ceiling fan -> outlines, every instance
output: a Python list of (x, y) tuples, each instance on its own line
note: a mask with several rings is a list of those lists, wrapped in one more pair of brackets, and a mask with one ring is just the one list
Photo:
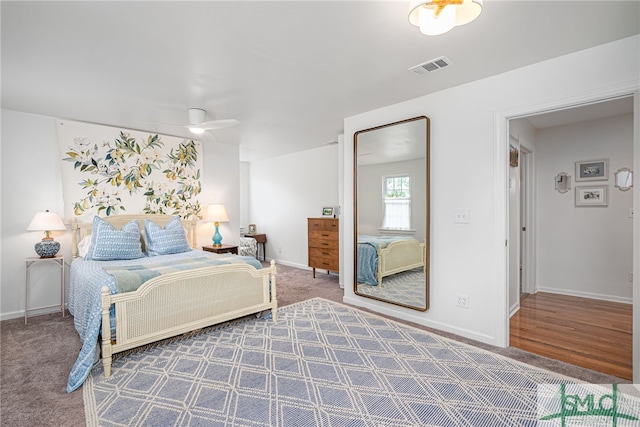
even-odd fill
[[(222, 119), (205, 121), (206, 117), (206, 112), (204, 109), (196, 108), (190, 108), (187, 110), (188, 116), (188, 124), (184, 125), (153, 122), (145, 122), (148, 124), (155, 125), (159, 125), (163, 127), (186, 128), (192, 133), (198, 135), (202, 135), (207, 131), (221, 129), (233, 126), (239, 123), (239, 121), (234, 119)], [(213, 134), (209, 133), (209, 136), (215, 138)]]
[(205, 121), (206, 117), (206, 111), (199, 108), (190, 108), (187, 110), (188, 114), (189, 124), (185, 126), (189, 129), (189, 131), (195, 134), (202, 134), (206, 131), (211, 130), (215, 130), (233, 126), (239, 123), (239, 121), (235, 119), (224, 119)]

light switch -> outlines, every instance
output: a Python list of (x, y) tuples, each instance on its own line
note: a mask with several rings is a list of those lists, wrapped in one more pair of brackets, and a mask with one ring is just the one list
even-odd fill
[(470, 221), (470, 213), (469, 209), (454, 209), (454, 223), (463, 224), (468, 224)]

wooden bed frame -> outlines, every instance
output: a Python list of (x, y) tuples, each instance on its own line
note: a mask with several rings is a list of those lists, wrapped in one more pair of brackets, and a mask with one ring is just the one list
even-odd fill
[[(273, 320), (277, 321), (276, 276), (275, 262), (271, 261), (271, 266), (258, 270), (248, 264), (243, 263), (212, 266), (165, 274), (145, 282), (139, 289), (133, 292), (111, 295), (107, 286), (101, 289), (102, 330), (102, 359), (105, 377), (110, 377), (113, 354), (164, 339), (245, 316), (271, 310)], [(103, 218), (118, 228), (132, 220), (142, 221), (147, 218), (162, 226), (173, 217), (166, 215), (120, 215)], [(90, 234), (92, 224), (78, 223), (72, 220), (73, 244), (72, 255), (78, 257), (77, 241)], [(183, 221), (190, 245), (194, 248), (196, 219)], [(115, 304), (116, 340), (111, 340), (109, 308)]]
[(417, 240), (400, 240), (392, 242), (386, 248), (378, 249), (378, 267), (377, 274), (378, 286), (382, 286), (382, 279), (388, 276), (416, 268), (421, 266), (426, 273), (426, 246), (424, 242), (421, 243)]

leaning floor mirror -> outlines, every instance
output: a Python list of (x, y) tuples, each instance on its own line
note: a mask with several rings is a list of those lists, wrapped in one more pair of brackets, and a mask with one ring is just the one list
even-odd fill
[(425, 312), (429, 306), (429, 135), (430, 122), (427, 117), (421, 116), (360, 131), (354, 133), (354, 240), (355, 244), (354, 253), (355, 265), (354, 292), (358, 295)]

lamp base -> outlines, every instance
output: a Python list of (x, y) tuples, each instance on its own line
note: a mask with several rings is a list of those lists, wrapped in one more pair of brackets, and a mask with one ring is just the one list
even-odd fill
[(215, 221), (215, 232), (212, 238), (213, 242), (213, 247), (221, 247), (222, 243), (222, 237), (219, 231), (219, 223)]
[(53, 240), (53, 239), (48, 240), (44, 238), (41, 242), (37, 242), (34, 247), (37, 254), (42, 258), (54, 258), (60, 249), (60, 243)]

